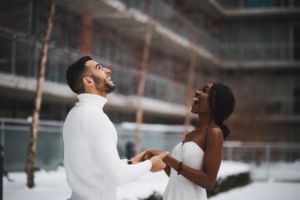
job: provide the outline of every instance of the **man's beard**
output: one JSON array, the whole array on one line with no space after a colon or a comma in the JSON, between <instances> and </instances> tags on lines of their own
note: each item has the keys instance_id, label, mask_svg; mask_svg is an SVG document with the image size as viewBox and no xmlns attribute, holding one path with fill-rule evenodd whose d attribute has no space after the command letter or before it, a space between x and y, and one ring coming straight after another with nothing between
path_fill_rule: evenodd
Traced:
<instances>
[{"instance_id":1,"label":"man's beard","mask_svg":"<svg viewBox=\"0 0 300 200\"><path fill-rule=\"evenodd\" d=\"M108 94L114 91L115 89L115 85L111 85L111 84L106 83L104 84L105 92Z\"/></svg>"},{"instance_id":2,"label":"man's beard","mask_svg":"<svg viewBox=\"0 0 300 200\"><path fill-rule=\"evenodd\" d=\"M110 84L107 82L104 81L106 80L101 80L101 79L95 76L92 76L93 79L96 85L97 90L100 90L98 91L104 92L108 94L114 91L115 89L115 85Z\"/></svg>"}]
</instances>

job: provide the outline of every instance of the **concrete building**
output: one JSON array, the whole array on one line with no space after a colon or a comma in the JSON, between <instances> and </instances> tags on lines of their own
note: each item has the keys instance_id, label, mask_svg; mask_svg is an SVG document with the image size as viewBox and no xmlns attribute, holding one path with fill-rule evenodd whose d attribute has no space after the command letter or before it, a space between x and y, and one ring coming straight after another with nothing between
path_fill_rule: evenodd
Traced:
<instances>
[{"instance_id":1,"label":"concrete building","mask_svg":"<svg viewBox=\"0 0 300 200\"><path fill-rule=\"evenodd\" d=\"M115 93L110 95L106 110L114 122L135 121L135 114L137 107L137 88L142 58L141 53L145 45L144 38L150 22L153 27L149 58L147 65L147 78L143 106L145 123L183 124L187 109L186 105L190 78L194 76L193 90L210 81L219 81L231 86L236 96L237 105L233 118L227 122L232 126L231 140L272 141L300 141L300 27L299 23L300 13L299 2L290 0L162 0L91 0L82 2L78 0L59 0L57 6L53 33L50 46L46 82L41 115L42 119L64 120L66 114L77 99L65 83L65 71L69 64L81 55L90 54L97 60L112 69L112 76L117 86ZM48 1L44 0L4 0L0 6L1 13L0 18L0 117L17 118L26 118L31 115L35 85L35 79L38 69L38 59L48 13Z\"/></svg>"}]
</instances>

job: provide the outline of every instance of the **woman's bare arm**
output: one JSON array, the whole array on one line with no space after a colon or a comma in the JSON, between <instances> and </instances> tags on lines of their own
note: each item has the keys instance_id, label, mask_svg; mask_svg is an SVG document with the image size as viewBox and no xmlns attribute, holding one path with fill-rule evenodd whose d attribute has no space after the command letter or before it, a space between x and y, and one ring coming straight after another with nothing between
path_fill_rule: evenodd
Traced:
<instances>
[{"instance_id":1,"label":"woman's bare arm","mask_svg":"<svg viewBox=\"0 0 300 200\"><path fill-rule=\"evenodd\" d=\"M171 168L168 164L164 169L165 172L167 176L170 176Z\"/></svg>"},{"instance_id":2,"label":"woman's bare arm","mask_svg":"<svg viewBox=\"0 0 300 200\"><path fill-rule=\"evenodd\" d=\"M219 168L221 162L222 156L223 136L221 132L218 128L214 128L207 134L206 143L206 149L205 154L203 160L203 170L194 169L188 166L183 163L181 169L180 174L197 185L208 189L212 189L215 184L216 179ZM166 164L170 166L177 171L179 166L180 161L176 160L173 156L167 155L163 160Z\"/></svg>"}]
</instances>

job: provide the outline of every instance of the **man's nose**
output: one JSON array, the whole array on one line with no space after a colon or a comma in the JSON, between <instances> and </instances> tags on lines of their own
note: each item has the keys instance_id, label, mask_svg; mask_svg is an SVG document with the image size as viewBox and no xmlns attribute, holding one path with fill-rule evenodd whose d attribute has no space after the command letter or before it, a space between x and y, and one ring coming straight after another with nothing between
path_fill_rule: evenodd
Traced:
<instances>
[{"instance_id":1,"label":"man's nose","mask_svg":"<svg viewBox=\"0 0 300 200\"><path fill-rule=\"evenodd\" d=\"M105 68L105 73L109 74L110 75L111 74L111 70L109 68Z\"/></svg>"}]
</instances>

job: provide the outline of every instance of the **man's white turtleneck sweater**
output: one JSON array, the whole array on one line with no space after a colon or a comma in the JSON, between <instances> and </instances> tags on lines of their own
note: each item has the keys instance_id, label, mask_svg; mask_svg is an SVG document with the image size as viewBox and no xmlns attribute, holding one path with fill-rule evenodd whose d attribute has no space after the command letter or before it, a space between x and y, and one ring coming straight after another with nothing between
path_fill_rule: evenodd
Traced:
<instances>
[{"instance_id":1,"label":"man's white turtleneck sweater","mask_svg":"<svg viewBox=\"0 0 300 200\"><path fill-rule=\"evenodd\" d=\"M150 170L152 165L150 160L128 166L126 160L121 160L118 154L117 147L117 133L111 121L103 111L103 107L108 100L104 97L97 95L85 93L78 95L79 100L69 113L65 121L63 129L64 151L64 162L68 183L72 190L71 200L116 200L116 189L118 185L124 184L134 180Z\"/></svg>"}]
</instances>

